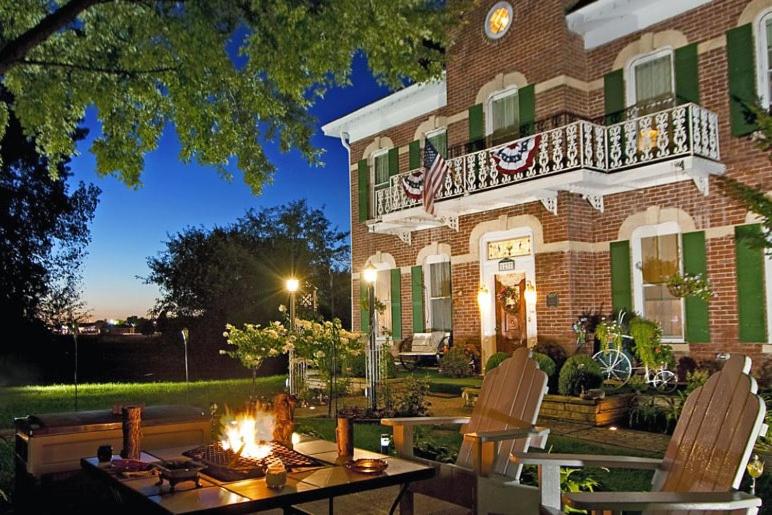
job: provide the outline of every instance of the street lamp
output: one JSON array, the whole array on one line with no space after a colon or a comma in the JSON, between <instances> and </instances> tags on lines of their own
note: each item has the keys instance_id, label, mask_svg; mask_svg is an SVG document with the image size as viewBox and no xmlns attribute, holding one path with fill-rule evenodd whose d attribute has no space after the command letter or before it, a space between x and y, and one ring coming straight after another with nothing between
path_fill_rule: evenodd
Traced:
<instances>
[{"instance_id":1,"label":"street lamp","mask_svg":"<svg viewBox=\"0 0 772 515\"><path fill-rule=\"evenodd\" d=\"M377 384L376 379L377 361L376 346L375 293L374 289L377 278L377 270L372 265L368 265L364 270L362 275L368 286L368 307L369 327L368 350L370 359L369 360L368 370L370 406L374 412L377 408L376 388Z\"/></svg>"},{"instance_id":2,"label":"street lamp","mask_svg":"<svg viewBox=\"0 0 772 515\"><path fill-rule=\"evenodd\" d=\"M286 289L289 293L289 315L290 319L289 328L291 332L294 332L295 327L296 309L296 294L299 289L299 280L293 277L291 277L286 280L285 285ZM296 396L298 387L295 369L296 365L294 357L294 350L290 350L288 358L288 363L289 369L288 373L289 393Z\"/></svg>"}]
</instances>

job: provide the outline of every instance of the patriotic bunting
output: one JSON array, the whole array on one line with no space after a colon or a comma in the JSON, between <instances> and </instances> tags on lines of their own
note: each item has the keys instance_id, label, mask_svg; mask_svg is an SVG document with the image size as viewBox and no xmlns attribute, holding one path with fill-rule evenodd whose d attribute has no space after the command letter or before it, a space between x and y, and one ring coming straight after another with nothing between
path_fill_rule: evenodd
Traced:
<instances>
[{"instance_id":1,"label":"patriotic bunting","mask_svg":"<svg viewBox=\"0 0 772 515\"><path fill-rule=\"evenodd\" d=\"M401 182L402 187L407 197L413 200L421 200L423 196L424 173L423 169L412 172L402 177Z\"/></svg>"},{"instance_id":2,"label":"patriotic bunting","mask_svg":"<svg viewBox=\"0 0 772 515\"><path fill-rule=\"evenodd\" d=\"M491 156L499 173L507 175L513 175L529 168L533 163L538 148L540 143L541 135L536 135L529 138L520 140L492 152Z\"/></svg>"}]
</instances>

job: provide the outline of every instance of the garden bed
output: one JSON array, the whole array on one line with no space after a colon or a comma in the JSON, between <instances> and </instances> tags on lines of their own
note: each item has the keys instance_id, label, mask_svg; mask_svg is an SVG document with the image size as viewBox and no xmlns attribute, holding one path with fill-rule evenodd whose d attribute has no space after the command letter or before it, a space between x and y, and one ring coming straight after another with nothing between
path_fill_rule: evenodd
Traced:
<instances>
[{"instance_id":1,"label":"garden bed","mask_svg":"<svg viewBox=\"0 0 772 515\"><path fill-rule=\"evenodd\" d=\"M540 412L540 417L581 423L586 423L596 426L603 426L625 422L633 394L623 394L608 396L602 399L587 400L572 396L552 395L547 394L544 398Z\"/></svg>"}]
</instances>

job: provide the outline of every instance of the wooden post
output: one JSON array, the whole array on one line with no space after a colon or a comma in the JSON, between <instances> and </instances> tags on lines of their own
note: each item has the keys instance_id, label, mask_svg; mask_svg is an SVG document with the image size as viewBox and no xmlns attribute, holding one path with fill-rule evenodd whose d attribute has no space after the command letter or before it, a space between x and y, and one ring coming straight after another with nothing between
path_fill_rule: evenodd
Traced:
<instances>
[{"instance_id":1,"label":"wooden post","mask_svg":"<svg viewBox=\"0 0 772 515\"><path fill-rule=\"evenodd\" d=\"M542 506L556 510L560 513L561 505L560 472L560 463L553 464L538 465L539 485L541 492L541 502Z\"/></svg>"},{"instance_id":2,"label":"wooden post","mask_svg":"<svg viewBox=\"0 0 772 515\"><path fill-rule=\"evenodd\" d=\"M123 443L123 448L120 455L125 459L139 459L141 451L141 412L142 408L139 406L127 406L122 408L122 421Z\"/></svg>"},{"instance_id":3,"label":"wooden post","mask_svg":"<svg viewBox=\"0 0 772 515\"><path fill-rule=\"evenodd\" d=\"M346 417L337 417L336 438L338 456L342 458L353 458L354 449L353 430L353 419Z\"/></svg>"}]
</instances>

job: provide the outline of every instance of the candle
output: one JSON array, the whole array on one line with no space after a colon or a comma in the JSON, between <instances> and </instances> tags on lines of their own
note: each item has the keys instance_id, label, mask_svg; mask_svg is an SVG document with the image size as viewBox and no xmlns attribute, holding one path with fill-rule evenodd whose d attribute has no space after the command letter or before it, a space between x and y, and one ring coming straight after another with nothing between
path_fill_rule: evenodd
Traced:
<instances>
[{"instance_id":1,"label":"candle","mask_svg":"<svg viewBox=\"0 0 772 515\"><path fill-rule=\"evenodd\" d=\"M286 484L287 478L287 472L285 467L281 461L274 461L267 466L266 473L266 483L269 488L280 489Z\"/></svg>"}]
</instances>

